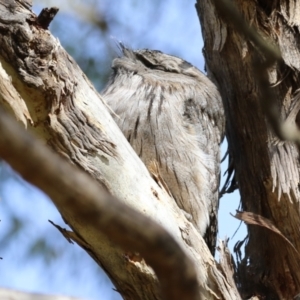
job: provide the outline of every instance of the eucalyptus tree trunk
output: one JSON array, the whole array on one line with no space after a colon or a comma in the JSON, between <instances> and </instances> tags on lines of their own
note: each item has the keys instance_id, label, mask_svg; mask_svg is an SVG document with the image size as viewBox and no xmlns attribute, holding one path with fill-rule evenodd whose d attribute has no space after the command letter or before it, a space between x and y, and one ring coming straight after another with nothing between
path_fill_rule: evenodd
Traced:
<instances>
[{"instance_id":1,"label":"eucalyptus tree trunk","mask_svg":"<svg viewBox=\"0 0 300 300\"><path fill-rule=\"evenodd\" d=\"M279 109L282 120L287 120L299 128L299 97L298 90L300 86L299 76L300 64L300 2L296 0L263 1L243 0L229 1L236 5L240 13L249 24L272 45L278 45L283 59L268 69L268 83L274 99L263 99L263 88L259 83L256 71L266 58L255 45L240 32L240 28L231 24L228 14L224 19L224 12L215 8L214 1L206 1L198 0L196 6L202 27L206 65L208 72L218 85L224 102L227 124L226 128L230 157L235 173L233 181L237 184L240 192L243 211L252 213L252 222L248 222L248 238L245 249L245 255L238 263L236 276L239 289L243 299L256 295L260 299L293 299L300 291L300 270L299 255L300 249L299 198L299 150L293 142L281 141L274 133L263 112L261 101L272 101L276 104L268 109Z\"/></svg>"}]
</instances>

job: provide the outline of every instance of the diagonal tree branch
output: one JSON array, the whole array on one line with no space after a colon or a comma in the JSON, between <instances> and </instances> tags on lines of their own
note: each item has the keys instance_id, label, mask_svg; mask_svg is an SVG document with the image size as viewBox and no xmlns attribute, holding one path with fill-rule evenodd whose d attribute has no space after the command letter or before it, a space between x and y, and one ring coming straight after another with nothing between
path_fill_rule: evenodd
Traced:
<instances>
[{"instance_id":1,"label":"diagonal tree branch","mask_svg":"<svg viewBox=\"0 0 300 300\"><path fill-rule=\"evenodd\" d=\"M93 227L93 231L103 232L108 238L128 251L139 252L154 269L160 281L164 299L199 299L198 284L194 265L178 244L163 227L126 205L107 193L96 181L82 171L71 165L54 153L22 128L0 108L0 156L6 161L29 182L35 185L47 193L66 220L71 216L77 220L82 226Z\"/></svg>"},{"instance_id":2,"label":"diagonal tree branch","mask_svg":"<svg viewBox=\"0 0 300 300\"><path fill-rule=\"evenodd\" d=\"M9 136L3 135L3 155L23 176L43 189L52 197L64 219L73 230L66 233L67 237L71 238L87 251L109 276L124 299L159 299L163 287L165 295L174 295L170 299L194 297L213 299L239 299L218 268L201 236L180 210L163 186L153 179L118 128L107 110L107 106L74 61L64 50L50 32L38 25L37 18L26 1L15 2L15 7L8 8L5 0L0 0L0 59L3 69L0 73L0 95L0 105L9 108L13 115L41 140L68 161L90 175L90 177L81 172L78 178L74 167L65 169L65 163L48 163L53 154L46 152L23 133L16 141L14 153L10 148ZM3 129L8 132L14 128L9 121ZM151 268L145 263L144 259L153 265L160 282ZM107 192L104 197L99 200L100 187ZM132 229L123 226L126 221L131 222ZM118 247L113 241L118 241L121 245L125 245L126 249ZM17 156L26 154L26 159L17 160ZM184 288L179 286L179 280L187 283ZM39 160L29 152L41 156ZM160 259L164 260L161 266L157 265ZM151 240L150 247L144 238ZM114 197L118 198L122 203L116 202ZM152 252L144 256L144 251ZM184 289L189 293L183 296ZM1 84L9 86L6 90ZM190 258L195 266L191 267ZM141 217L133 212L138 211ZM146 216L156 222L151 222ZM199 295L195 292L199 288ZM195 276L197 281L195 288Z\"/></svg>"}]
</instances>

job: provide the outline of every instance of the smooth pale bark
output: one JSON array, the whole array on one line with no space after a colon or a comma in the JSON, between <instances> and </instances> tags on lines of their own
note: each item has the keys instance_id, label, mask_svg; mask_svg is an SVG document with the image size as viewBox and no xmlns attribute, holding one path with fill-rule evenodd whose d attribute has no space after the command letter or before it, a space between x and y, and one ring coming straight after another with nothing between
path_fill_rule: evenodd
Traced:
<instances>
[{"instance_id":1,"label":"smooth pale bark","mask_svg":"<svg viewBox=\"0 0 300 300\"><path fill-rule=\"evenodd\" d=\"M239 299L234 286L230 286L212 257L203 240L159 182L159 177L152 173L154 180L128 143L112 119L104 102L74 61L62 48L59 43L48 30L43 29L37 22L36 16L32 13L30 1L9 2L0 0L0 61L3 68L0 72L0 103L11 111L16 118L20 122L45 143L67 160L90 175L106 190L126 204L163 226L186 253L178 263L186 262L186 256L192 260L196 268L201 299ZM84 248L107 273L124 299L160 299L160 289L157 279L153 271L138 254L121 249L111 242L116 237L108 238L102 234L97 226L87 226L68 209L58 205L60 212L74 232L65 234ZM62 189L60 197L57 193L57 186L43 183L43 189L49 194L62 199L70 194ZM184 275L174 271L169 277ZM19 154L27 158L23 147ZM170 286L176 293L177 286ZM39 168L35 167L34 172L39 173ZM84 190L79 196L84 198ZM27 151L31 151L29 142ZM59 177L59 168L56 175ZM148 228L144 228L146 234ZM77 204L76 199L72 199Z\"/></svg>"},{"instance_id":2,"label":"smooth pale bark","mask_svg":"<svg viewBox=\"0 0 300 300\"><path fill-rule=\"evenodd\" d=\"M71 297L55 295L46 295L34 293L22 292L9 289L0 288L0 299L3 300L82 300L79 298Z\"/></svg>"},{"instance_id":3,"label":"smooth pale bark","mask_svg":"<svg viewBox=\"0 0 300 300\"><path fill-rule=\"evenodd\" d=\"M236 180L240 191L243 211L254 213L248 216L256 216L251 222L260 226L248 225L249 237L245 250L245 256L238 264L237 279L243 299L257 294L266 299L292 299L300 292L300 275L299 254L300 250L299 213L299 155L297 147L293 142L280 141L275 135L266 119L261 101L275 102L275 108L280 110L279 115L283 121L287 119L299 127L299 101L300 41L299 37L300 15L300 2L295 0L265 1L229 1L236 4L243 19L254 27L270 44L278 45L284 59L267 70L267 85L271 87L273 99L263 99L264 89L258 80L257 71L264 60L262 53L240 31L231 21L233 17L215 9L212 1L204 1L198 0L196 5L202 26L205 49L205 55L208 71L218 84L224 102L227 124L227 135L230 155L234 167ZM288 239L294 247L289 244Z\"/></svg>"}]
</instances>

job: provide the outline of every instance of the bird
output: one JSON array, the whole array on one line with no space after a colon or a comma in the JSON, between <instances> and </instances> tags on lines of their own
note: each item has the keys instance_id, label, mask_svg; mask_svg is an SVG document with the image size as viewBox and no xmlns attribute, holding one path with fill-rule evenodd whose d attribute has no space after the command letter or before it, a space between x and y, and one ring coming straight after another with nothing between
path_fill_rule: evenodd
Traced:
<instances>
[{"instance_id":1,"label":"bird","mask_svg":"<svg viewBox=\"0 0 300 300\"><path fill-rule=\"evenodd\" d=\"M112 111L113 118L135 151L151 173L154 164L164 183L179 207L203 237L210 251L214 256L218 227L219 188L220 176L220 145L224 136L225 121L224 112L221 96L215 84L198 69L188 62L178 57L155 50L144 49L140 50L134 50L120 44L121 54L112 61L112 72L106 86L102 92L103 98Z\"/></svg>"}]
</instances>

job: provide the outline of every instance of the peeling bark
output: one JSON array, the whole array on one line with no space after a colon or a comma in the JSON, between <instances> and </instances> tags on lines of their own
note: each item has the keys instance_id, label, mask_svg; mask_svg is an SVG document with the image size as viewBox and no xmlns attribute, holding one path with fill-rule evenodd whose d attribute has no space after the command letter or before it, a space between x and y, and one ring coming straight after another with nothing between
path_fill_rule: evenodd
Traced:
<instances>
[{"instance_id":1,"label":"peeling bark","mask_svg":"<svg viewBox=\"0 0 300 300\"><path fill-rule=\"evenodd\" d=\"M245 250L245 256L238 266L238 284L243 299L254 295L261 299L292 299L300 290L300 274L298 252L300 251L299 214L299 154L297 146L293 142L281 141L275 136L262 111L260 102L268 99L260 99L263 93L255 74L258 64L266 59L252 43L239 34L239 30L230 23L231 16L226 16L226 21L222 21L221 17L211 1L199 1L196 6L201 21L205 48L205 55L208 71L217 83L223 98L227 123L227 136L230 154L234 162L235 174L240 191L243 210L266 218L292 243L296 251L280 237L266 228L248 225L249 238ZM252 1L240 0L234 2L244 19L256 29L270 43L279 46L283 59L283 63L278 63L267 70L276 108L280 109L280 117L298 125L299 111L299 72L300 68L299 37L299 1Z\"/></svg>"}]
</instances>

